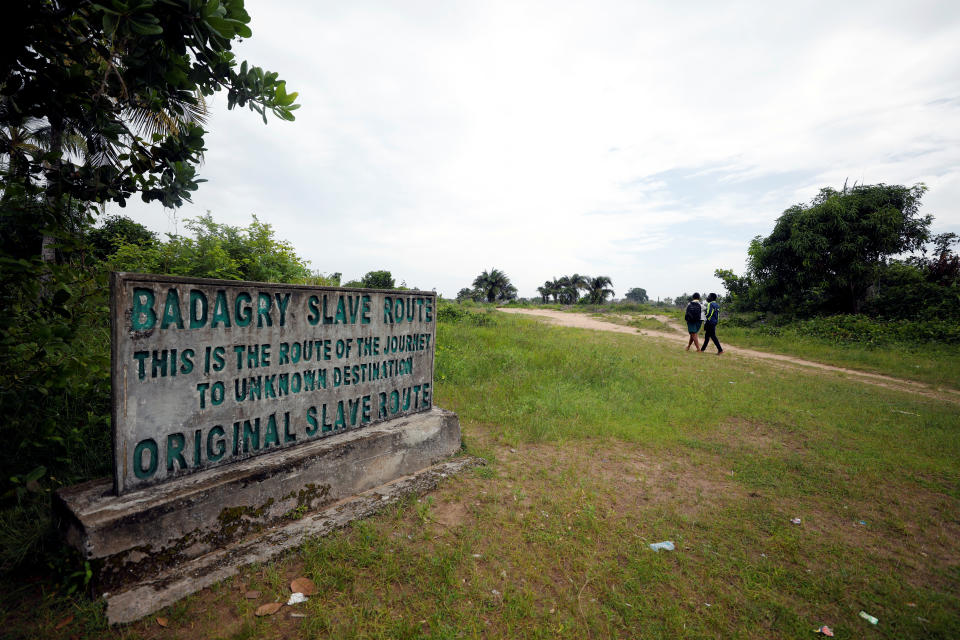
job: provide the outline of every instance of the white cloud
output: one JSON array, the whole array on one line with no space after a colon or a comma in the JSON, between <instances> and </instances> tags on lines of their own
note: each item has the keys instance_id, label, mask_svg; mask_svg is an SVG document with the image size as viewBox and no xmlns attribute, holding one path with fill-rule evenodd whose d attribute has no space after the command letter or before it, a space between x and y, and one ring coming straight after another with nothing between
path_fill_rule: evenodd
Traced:
<instances>
[{"instance_id":1,"label":"white cloud","mask_svg":"<svg viewBox=\"0 0 960 640\"><path fill-rule=\"evenodd\" d=\"M244 225L252 212L269 222L320 270L353 276L384 267L409 283L453 295L487 267L503 268L526 296L546 279L574 272L611 275L618 293L639 285L656 297L720 285L711 275L716 267L742 269L749 238L768 231L782 210L844 180L929 185L926 203L941 230L960 228L960 46L960 4L936 2L806 3L794 6L756 2L668 5L610 1L593 3L474 2L381 4L248 1L254 36L239 48L240 56L279 73L302 98L295 124L272 121L266 128L254 113L225 111L223 100L214 101L203 186L179 218L212 210L217 220ZM135 217L162 231L173 230L163 210L135 206Z\"/></svg>"}]
</instances>

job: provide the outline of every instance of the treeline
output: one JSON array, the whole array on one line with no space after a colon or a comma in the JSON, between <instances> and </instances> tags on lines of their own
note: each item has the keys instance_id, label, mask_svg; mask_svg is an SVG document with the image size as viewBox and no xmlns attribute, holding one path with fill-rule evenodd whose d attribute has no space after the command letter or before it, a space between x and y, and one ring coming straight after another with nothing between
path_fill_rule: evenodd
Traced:
<instances>
[{"instance_id":1,"label":"treeline","mask_svg":"<svg viewBox=\"0 0 960 640\"><path fill-rule=\"evenodd\" d=\"M879 184L846 186L840 191L825 187L808 205L798 204L783 211L769 237L756 236L749 246L747 271L741 276L728 269L718 269L714 274L724 281L730 308L770 315L803 318L840 314L859 314L888 319L955 319L960 300L960 259L954 249L960 241L956 233L931 234L932 216L918 213L926 187L921 184L910 187Z\"/></svg>"},{"instance_id":2,"label":"treeline","mask_svg":"<svg viewBox=\"0 0 960 640\"><path fill-rule=\"evenodd\" d=\"M575 273L571 276L565 276L546 281L543 286L537 288L542 303L573 304L579 303L602 304L616 293L612 289L612 280L606 276L592 277ZM506 273L498 269L494 268L479 274L473 282L472 288L463 288L457 293L456 301L473 300L479 302L506 302L518 300L516 287L512 284ZM523 302L531 302L525 299L518 299Z\"/></svg>"}]
</instances>

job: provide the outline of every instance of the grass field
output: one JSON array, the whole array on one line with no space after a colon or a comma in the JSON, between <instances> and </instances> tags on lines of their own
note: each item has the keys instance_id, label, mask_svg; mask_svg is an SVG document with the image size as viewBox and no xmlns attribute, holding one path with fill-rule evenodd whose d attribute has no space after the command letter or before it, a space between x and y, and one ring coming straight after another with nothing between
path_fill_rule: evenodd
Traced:
<instances>
[{"instance_id":1,"label":"grass field","mask_svg":"<svg viewBox=\"0 0 960 640\"><path fill-rule=\"evenodd\" d=\"M824 372L810 373L760 361L692 354L666 342L638 336L551 327L532 320L478 312L438 326L436 403L460 413L467 451L485 457L489 464L449 481L429 497L405 503L302 548L278 562L249 569L158 614L169 622L164 629L152 618L117 630L105 630L97 604L42 592L50 586L27 583L5 600L0 620L4 633L23 637L138 638L541 638L676 637L813 638L812 629L828 624L839 638L960 638L960 406L863 384ZM310 576L321 589L310 601L265 619L252 616L257 604L287 596L290 578ZM676 551L653 552L648 543L673 540ZM874 627L857 615L862 609L881 621ZM243 599L250 588L264 592L259 600Z\"/></svg>"},{"instance_id":2,"label":"grass field","mask_svg":"<svg viewBox=\"0 0 960 640\"><path fill-rule=\"evenodd\" d=\"M891 340L875 344L846 339L840 340L805 334L801 327L788 324L775 336L757 327L739 326L724 314L717 332L720 340L739 347L779 353L826 364L888 375L954 389L960 389L960 368L956 364L960 356L960 345L953 341L942 342ZM683 326L683 310L658 308L646 306L619 305L595 306L582 309L557 305L544 305L550 308L574 312L588 311L595 317L638 328L661 331L670 330L663 322L643 316L651 313L672 319L674 325Z\"/></svg>"},{"instance_id":3,"label":"grass field","mask_svg":"<svg viewBox=\"0 0 960 640\"><path fill-rule=\"evenodd\" d=\"M868 346L853 344L835 344L819 338L793 335L783 336L765 335L749 328L724 325L718 332L732 343L743 347L782 353L829 364L890 375L960 390L960 368L956 365L960 354L960 344L899 344L879 346Z\"/></svg>"}]
</instances>

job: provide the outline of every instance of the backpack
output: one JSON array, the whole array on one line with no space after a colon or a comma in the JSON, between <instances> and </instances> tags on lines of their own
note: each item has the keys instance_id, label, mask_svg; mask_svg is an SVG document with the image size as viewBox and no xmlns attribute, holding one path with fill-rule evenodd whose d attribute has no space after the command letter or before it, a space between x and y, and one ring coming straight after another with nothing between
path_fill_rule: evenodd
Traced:
<instances>
[{"instance_id":1,"label":"backpack","mask_svg":"<svg viewBox=\"0 0 960 640\"><path fill-rule=\"evenodd\" d=\"M708 305L707 312L707 323L714 325L718 324L719 320L719 313L720 311L719 306L716 302L712 302Z\"/></svg>"},{"instance_id":2,"label":"backpack","mask_svg":"<svg viewBox=\"0 0 960 640\"><path fill-rule=\"evenodd\" d=\"M687 306L684 317L686 322L691 323L695 323L701 321L701 305L696 301L691 301Z\"/></svg>"}]
</instances>

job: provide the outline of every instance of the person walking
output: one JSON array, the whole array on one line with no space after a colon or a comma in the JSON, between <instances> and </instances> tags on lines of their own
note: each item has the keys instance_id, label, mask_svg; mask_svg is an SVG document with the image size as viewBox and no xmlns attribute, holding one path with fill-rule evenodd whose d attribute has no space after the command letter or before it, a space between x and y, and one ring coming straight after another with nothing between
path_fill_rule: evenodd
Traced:
<instances>
[{"instance_id":1,"label":"person walking","mask_svg":"<svg viewBox=\"0 0 960 640\"><path fill-rule=\"evenodd\" d=\"M716 334L716 327L719 321L719 316L720 308L717 302L717 295L711 292L707 297L707 307L705 315L705 336L703 344L701 348L701 352L705 351L709 343L711 338L718 349L718 355L723 353L723 349L718 340Z\"/></svg>"},{"instance_id":2,"label":"person walking","mask_svg":"<svg viewBox=\"0 0 960 640\"><path fill-rule=\"evenodd\" d=\"M700 301L700 294L695 292L691 298L689 303L686 309L684 318L687 323L689 335L688 345L685 350L690 351L691 345L695 345L698 351L700 348L700 343L697 335L701 328L704 317L704 312L703 307Z\"/></svg>"}]
</instances>

